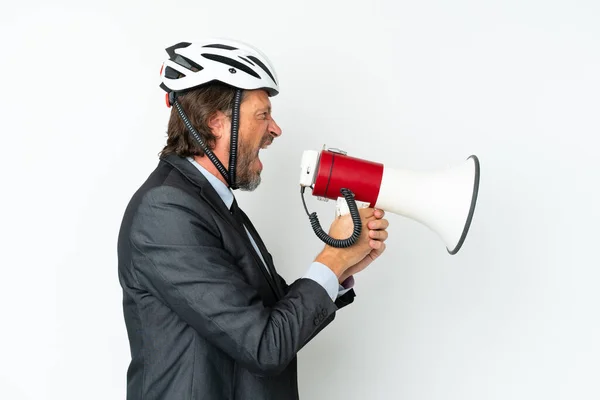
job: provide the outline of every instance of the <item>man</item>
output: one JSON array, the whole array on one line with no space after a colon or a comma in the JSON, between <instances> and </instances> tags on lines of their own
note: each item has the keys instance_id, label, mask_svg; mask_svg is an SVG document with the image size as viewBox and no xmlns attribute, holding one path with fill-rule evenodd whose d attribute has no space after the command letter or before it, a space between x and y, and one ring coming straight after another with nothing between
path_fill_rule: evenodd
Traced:
<instances>
[{"instance_id":1,"label":"man","mask_svg":"<svg viewBox=\"0 0 600 400\"><path fill-rule=\"evenodd\" d=\"M272 117L270 100L279 90L275 72L267 58L252 46L232 41L180 43L167 49L169 56L161 70L162 86L167 92L167 104L173 107L168 126L168 138L157 167L133 196L124 215L118 241L119 279L123 289L123 305L132 358L127 375L127 400L246 399L298 399L296 355L311 339L334 319L337 310L354 300L353 277L384 251L388 225L381 210L361 209L364 230L355 245L342 249L325 246L309 267L305 276L288 285L275 269L272 258L246 214L239 207L232 190L253 190L259 185L262 166L258 153L283 133ZM352 233L352 220L347 216L335 219L328 232L333 238L346 238Z\"/></svg>"}]
</instances>

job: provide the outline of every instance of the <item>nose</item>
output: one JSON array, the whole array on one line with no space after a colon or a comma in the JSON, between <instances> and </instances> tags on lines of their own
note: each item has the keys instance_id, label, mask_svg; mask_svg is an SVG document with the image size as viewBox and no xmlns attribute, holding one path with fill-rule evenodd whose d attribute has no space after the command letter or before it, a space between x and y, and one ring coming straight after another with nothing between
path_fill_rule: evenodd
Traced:
<instances>
[{"instance_id":1,"label":"nose","mask_svg":"<svg viewBox=\"0 0 600 400\"><path fill-rule=\"evenodd\" d=\"M275 120L271 118L269 127L269 131L273 136L278 137L282 134L282 130L281 129L275 121Z\"/></svg>"}]
</instances>

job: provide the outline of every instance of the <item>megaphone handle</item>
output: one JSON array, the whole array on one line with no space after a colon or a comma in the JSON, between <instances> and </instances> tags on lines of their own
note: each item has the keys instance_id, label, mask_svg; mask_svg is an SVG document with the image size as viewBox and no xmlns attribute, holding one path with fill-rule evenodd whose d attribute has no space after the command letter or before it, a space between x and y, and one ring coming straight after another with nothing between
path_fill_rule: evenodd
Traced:
<instances>
[{"instance_id":1,"label":"megaphone handle","mask_svg":"<svg viewBox=\"0 0 600 400\"><path fill-rule=\"evenodd\" d=\"M362 223L356 202L353 193L349 190L343 187L340 191L346 200L350 214L354 224L353 234L348 239L335 239L328 235L322 228L318 219L316 212L311 213L309 214L305 203L304 205L314 232L323 242L330 246L338 248L344 248L349 247L356 243L356 242L360 236L362 229ZM303 202L304 202L304 186L301 190Z\"/></svg>"}]
</instances>

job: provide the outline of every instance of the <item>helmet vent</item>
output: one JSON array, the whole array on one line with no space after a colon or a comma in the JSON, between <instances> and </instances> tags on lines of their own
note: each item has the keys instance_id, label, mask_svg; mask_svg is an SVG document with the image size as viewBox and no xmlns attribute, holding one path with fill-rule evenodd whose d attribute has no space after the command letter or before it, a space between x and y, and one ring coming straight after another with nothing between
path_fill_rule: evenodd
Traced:
<instances>
[{"instance_id":1,"label":"helmet vent","mask_svg":"<svg viewBox=\"0 0 600 400\"><path fill-rule=\"evenodd\" d=\"M203 69L203 67L199 65L195 62L187 58L180 55L176 55L173 61L178 64L192 71L197 72Z\"/></svg>"},{"instance_id":2,"label":"helmet vent","mask_svg":"<svg viewBox=\"0 0 600 400\"><path fill-rule=\"evenodd\" d=\"M253 61L260 67L270 76L273 81L273 82L277 83L277 82L272 74L266 66L257 58L253 56L248 56L249 59Z\"/></svg>"},{"instance_id":3,"label":"helmet vent","mask_svg":"<svg viewBox=\"0 0 600 400\"><path fill-rule=\"evenodd\" d=\"M220 55L203 53L202 56L208 59L219 62L223 63L239 70L243 71L256 78L261 78L258 74L250 68L244 64L236 60L226 57Z\"/></svg>"},{"instance_id":4,"label":"helmet vent","mask_svg":"<svg viewBox=\"0 0 600 400\"><path fill-rule=\"evenodd\" d=\"M237 48L235 47L230 46L222 44L212 44L203 46L205 48L215 48L229 50L237 50Z\"/></svg>"},{"instance_id":5,"label":"helmet vent","mask_svg":"<svg viewBox=\"0 0 600 400\"><path fill-rule=\"evenodd\" d=\"M165 70L165 76L170 79L178 79L186 76L184 75L186 74L181 73L178 71L168 66L167 66Z\"/></svg>"},{"instance_id":6,"label":"helmet vent","mask_svg":"<svg viewBox=\"0 0 600 400\"><path fill-rule=\"evenodd\" d=\"M255 64L251 62L251 61L244 57L240 56L237 56L241 59L247 62L253 66L255 65Z\"/></svg>"}]
</instances>

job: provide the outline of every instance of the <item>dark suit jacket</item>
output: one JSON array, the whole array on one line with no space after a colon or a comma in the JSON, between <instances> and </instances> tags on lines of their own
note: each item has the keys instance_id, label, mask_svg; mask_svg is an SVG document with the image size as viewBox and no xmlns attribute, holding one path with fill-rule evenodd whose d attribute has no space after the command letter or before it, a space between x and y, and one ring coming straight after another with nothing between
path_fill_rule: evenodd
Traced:
<instances>
[{"instance_id":1,"label":"dark suit jacket","mask_svg":"<svg viewBox=\"0 0 600 400\"><path fill-rule=\"evenodd\" d=\"M296 354L309 340L334 319L337 310L353 301L354 294L352 290L333 302L323 287L309 279L299 279L289 285L277 274L273 280L254 250L244 230L236 222L219 196L203 175L187 159L172 155L160 159L158 166L133 196L125 212L118 238L118 264L119 280L123 289L123 306L132 359L127 372L127 400L179 400L298 399ZM265 260L274 271L272 256L266 252ZM244 213L246 227L257 235L251 223Z\"/></svg>"}]
</instances>

